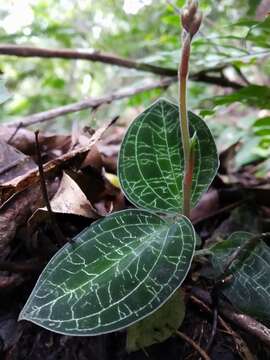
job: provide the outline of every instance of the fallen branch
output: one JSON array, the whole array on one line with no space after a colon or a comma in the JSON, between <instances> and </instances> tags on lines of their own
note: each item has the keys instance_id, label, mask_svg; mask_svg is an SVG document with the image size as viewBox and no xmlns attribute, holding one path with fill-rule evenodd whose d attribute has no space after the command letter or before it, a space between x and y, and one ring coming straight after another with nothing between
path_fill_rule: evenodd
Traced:
<instances>
[{"instance_id":1,"label":"fallen branch","mask_svg":"<svg viewBox=\"0 0 270 360\"><path fill-rule=\"evenodd\" d=\"M141 71L145 71L164 76L177 76L177 69L165 68L154 65L132 60L127 59L123 58L110 54L106 53L102 53L98 51L82 50L74 49L76 50L68 49L56 49L38 48L27 46L14 45L6 44L2 44L0 47L0 55L8 55L20 57L28 57L51 58L79 59L84 60L88 60L94 62L99 62L107 64L114 65L131 69L135 69Z\"/></svg>"},{"instance_id":2,"label":"fallen branch","mask_svg":"<svg viewBox=\"0 0 270 360\"><path fill-rule=\"evenodd\" d=\"M138 61L122 58L111 54L103 53L96 51L72 49L56 49L38 48L27 46L3 44L0 47L0 55L7 55L21 57L57 58L72 59L78 59L85 60L118 66L126 68L133 69L140 71L149 72L157 75L173 77L177 75L177 69L167 68ZM241 84L230 80L223 76L210 76L210 73L217 73L220 75L220 69L213 68L201 71L195 74L190 74L190 80L199 82L203 82L224 87L229 87L235 89L239 89L243 87Z\"/></svg>"},{"instance_id":3,"label":"fallen branch","mask_svg":"<svg viewBox=\"0 0 270 360\"><path fill-rule=\"evenodd\" d=\"M224 330L223 329L224 332L232 337L234 341L237 351L246 355L245 359L252 359L252 356L247 345L240 335L233 330L223 319L220 315L219 316L218 314L217 319L219 323ZM190 300L195 304L202 310L208 312L206 313L212 314L213 312L208 305L207 305L202 301L197 298L193 295L190 295Z\"/></svg>"},{"instance_id":4,"label":"fallen branch","mask_svg":"<svg viewBox=\"0 0 270 360\"><path fill-rule=\"evenodd\" d=\"M247 315L240 313L238 313L229 308L224 305L226 304L221 304L219 311L221 315L222 315L230 321L241 328L261 341L269 347L270 347L270 329L258 321ZM210 294L208 292L198 288L192 288L191 291L192 295L193 295L208 305L212 305L212 302Z\"/></svg>"},{"instance_id":5,"label":"fallen branch","mask_svg":"<svg viewBox=\"0 0 270 360\"><path fill-rule=\"evenodd\" d=\"M238 90L244 87L244 86L236 82L230 80L226 77L224 75L220 76L211 76L208 74L214 72L214 71L210 69L209 71L206 70L198 72L197 74L191 74L189 78L190 78L190 80L198 82L202 82L223 87L229 87L233 89Z\"/></svg>"},{"instance_id":6,"label":"fallen branch","mask_svg":"<svg viewBox=\"0 0 270 360\"><path fill-rule=\"evenodd\" d=\"M176 334L182 339L189 343L201 356L204 360L210 360L210 358L204 350L192 339L183 333L179 331L176 331Z\"/></svg>"},{"instance_id":7,"label":"fallen branch","mask_svg":"<svg viewBox=\"0 0 270 360\"><path fill-rule=\"evenodd\" d=\"M50 110L42 112L27 116L17 121L12 122L7 125L10 126L17 126L20 124L21 127L26 127L38 123L44 122L53 119L57 117L91 108L96 108L104 104L110 103L114 101L133 96L142 92L158 88L165 88L169 86L174 82L177 81L177 78L172 77L170 78L165 78L158 81L153 82L134 88L127 88L118 91L114 93L97 98L88 98L79 102L63 106Z\"/></svg>"}]
</instances>

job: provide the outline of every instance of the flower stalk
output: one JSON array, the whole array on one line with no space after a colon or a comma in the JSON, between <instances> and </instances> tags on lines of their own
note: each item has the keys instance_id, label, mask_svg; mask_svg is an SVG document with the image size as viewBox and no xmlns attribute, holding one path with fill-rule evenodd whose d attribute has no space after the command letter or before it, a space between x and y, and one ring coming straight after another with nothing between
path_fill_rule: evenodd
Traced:
<instances>
[{"instance_id":1,"label":"flower stalk","mask_svg":"<svg viewBox=\"0 0 270 360\"><path fill-rule=\"evenodd\" d=\"M189 123L187 108L187 85L189 69L189 63L192 39L199 29L202 19L202 14L198 9L198 2L195 0L189 0L181 15L181 20L183 29L182 36L182 51L178 71L179 95L179 117L184 157L184 177L182 186L183 194L183 214L188 217L190 216L191 189L192 185L192 179L194 167L194 147L190 138Z\"/></svg>"}]
</instances>

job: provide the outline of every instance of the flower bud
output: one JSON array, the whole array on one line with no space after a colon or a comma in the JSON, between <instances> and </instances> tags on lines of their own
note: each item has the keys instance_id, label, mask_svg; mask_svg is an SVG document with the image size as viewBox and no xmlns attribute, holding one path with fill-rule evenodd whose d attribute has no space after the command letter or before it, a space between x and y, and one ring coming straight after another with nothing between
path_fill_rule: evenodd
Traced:
<instances>
[{"instance_id":1,"label":"flower bud","mask_svg":"<svg viewBox=\"0 0 270 360\"><path fill-rule=\"evenodd\" d=\"M193 36L197 33L200 27L202 20L202 12L197 12L194 17L193 21L190 27L190 35Z\"/></svg>"},{"instance_id":2,"label":"flower bud","mask_svg":"<svg viewBox=\"0 0 270 360\"><path fill-rule=\"evenodd\" d=\"M197 32L198 31L202 21L202 14L198 9L198 1L194 0L189 0L187 5L183 10L181 16L182 25L185 30L189 33L192 38Z\"/></svg>"}]
</instances>

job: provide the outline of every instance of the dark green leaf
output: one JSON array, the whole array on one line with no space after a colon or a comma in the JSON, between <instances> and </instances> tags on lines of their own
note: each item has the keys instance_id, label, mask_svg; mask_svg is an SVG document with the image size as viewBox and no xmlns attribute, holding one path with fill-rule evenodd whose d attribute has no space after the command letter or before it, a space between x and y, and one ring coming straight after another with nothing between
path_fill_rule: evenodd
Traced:
<instances>
[{"instance_id":1,"label":"dark green leaf","mask_svg":"<svg viewBox=\"0 0 270 360\"><path fill-rule=\"evenodd\" d=\"M243 246L243 248L232 264L230 271L233 275L232 281L228 282L223 292L236 308L263 321L270 321L270 291L269 287L270 271L270 248L262 241L251 243L245 247L243 244L248 244L251 238L254 238L254 234L243 232L236 232L227 239L211 248L212 255L211 260L212 264L218 275L222 274L225 265L230 255L232 255L239 246Z\"/></svg>"},{"instance_id":2,"label":"dark green leaf","mask_svg":"<svg viewBox=\"0 0 270 360\"><path fill-rule=\"evenodd\" d=\"M184 162L178 112L178 106L164 99L160 99L138 116L128 129L120 150L118 171L120 182L123 190L128 199L138 207L165 213L181 213L183 202L182 186L184 167ZM191 201L193 206L197 203L202 194L207 190L215 175L218 167L218 159L216 147L210 131L204 121L194 114L189 112L191 135L196 131L197 143L195 149L195 162L192 186L192 196Z\"/></svg>"},{"instance_id":3,"label":"dark green leaf","mask_svg":"<svg viewBox=\"0 0 270 360\"><path fill-rule=\"evenodd\" d=\"M189 220L183 217L176 224L171 224L157 216L145 211L135 210L127 210L110 215L104 219L95 223L77 237L74 244L69 244L63 247L51 260L40 277L32 293L20 315L20 319L26 319L55 332L72 335L93 335L110 332L126 327L138 321L158 309L164 302L168 300L183 281L189 269L195 246L195 237L194 230Z\"/></svg>"},{"instance_id":4,"label":"dark green leaf","mask_svg":"<svg viewBox=\"0 0 270 360\"><path fill-rule=\"evenodd\" d=\"M260 138L258 137L246 136L248 137L245 137L243 145L240 148L236 154L235 159L234 158L236 169L238 169L243 166L247 165L256 161L260 159L260 156L256 153L255 149L259 146Z\"/></svg>"},{"instance_id":5,"label":"dark green leaf","mask_svg":"<svg viewBox=\"0 0 270 360\"><path fill-rule=\"evenodd\" d=\"M261 2L261 0L248 0L249 8L248 15L254 15L256 11L257 8Z\"/></svg>"},{"instance_id":6,"label":"dark green leaf","mask_svg":"<svg viewBox=\"0 0 270 360\"><path fill-rule=\"evenodd\" d=\"M261 118L255 121L252 127L253 127L253 131L254 131L256 135L263 136L270 135L270 118L269 116L267 117Z\"/></svg>"},{"instance_id":7,"label":"dark green leaf","mask_svg":"<svg viewBox=\"0 0 270 360\"><path fill-rule=\"evenodd\" d=\"M270 20L269 16L263 21L258 21L255 25L250 28L246 37L246 40L253 42L257 47L268 48L270 47L269 41L270 31Z\"/></svg>"},{"instance_id":8,"label":"dark green leaf","mask_svg":"<svg viewBox=\"0 0 270 360\"><path fill-rule=\"evenodd\" d=\"M257 107L263 109L270 109L270 88L266 86L254 85L250 85L228 95L214 97L212 100L214 105L227 105L236 102L240 102L247 105Z\"/></svg>"}]
</instances>

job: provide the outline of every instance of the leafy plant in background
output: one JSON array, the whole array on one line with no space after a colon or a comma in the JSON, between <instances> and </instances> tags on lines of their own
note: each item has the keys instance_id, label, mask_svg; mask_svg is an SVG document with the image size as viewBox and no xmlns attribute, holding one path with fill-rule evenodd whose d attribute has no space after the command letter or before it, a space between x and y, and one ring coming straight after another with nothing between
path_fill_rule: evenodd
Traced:
<instances>
[{"instance_id":1,"label":"leafy plant in background","mask_svg":"<svg viewBox=\"0 0 270 360\"><path fill-rule=\"evenodd\" d=\"M194 229L189 219L190 209L195 206L214 178L218 167L218 158L215 144L209 129L202 119L191 112L187 112L186 101L186 88L191 41L201 24L201 14L196 1L188 1L188 6L182 12L183 37L182 54L179 69L179 106L161 98L138 116L128 129L120 150L118 170L121 186L126 196L138 209L129 209L114 213L94 223L75 238L73 244L67 244L53 257L44 270L20 315L20 319L29 320L52 331L69 335L97 335L122 329L137 323L143 327L143 321L148 321L149 315L155 312L156 318L164 322L164 316L158 316L156 311L167 311L170 303L174 304L174 295L181 297L177 291L188 273L195 250L196 236ZM239 287L239 279L244 276L249 287L247 291L249 295L270 296L266 288L264 295L257 294L257 289L265 289L265 277L258 277L265 256L270 256L264 245L259 254L255 250L258 238L254 244L252 234L234 234L233 240L224 241L223 245L212 248L207 252L211 257L214 269L225 261L226 257L234 253L240 241L249 246L243 246L241 256L230 264L229 270L237 274L227 288L226 296L235 298L234 305L247 312L252 312L249 305L241 306L242 293ZM253 263L253 256L258 260L253 272L248 272ZM222 271L228 271L228 266L216 271L218 277ZM263 314L267 311L266 302L262 301L264 308ZM247 257L251 262L245 267ZM254 275L257 279L254 287ZM184 314L178 314L179 319Z\"/></svg>"},{"instance_id":2,"label":"leafy plant in background","mask_svg":"<svg viewBox=\"0 0 270 360\"><path fill-rule=\"evenodd\" d=\"M29 6L33 15L33 23L19 26L14 12L9 13L9 8L15 9L20 3L9 6L9 2L4 2L1 8L3 23L10 14L15 19L12 28L0 27L0 39L3 44L31 44L35 46L55 48L87 49L91 48L112 53L117 49L117 55L132 59L145 59L170 68L177 67L179 57L178 44L179 40L178 15L164 0L152 0L152 5L143 7L137 15L128 15L123 9L123 1L113 2L102 0L95 2L88 2L75 7L73 0L63 2L37 0ZM5 112L0 113L0 121L12 120L25 115L67 104L90 95L97 96L104 94L103 85L106 81L106 91L110 92L127 85L127 79L138 81L145 80L145 72L128 72L124 69L119 70L96 63L85 61L67 61L63 59L19 59L1 55L0 60L0 67L9 81L8 85L14 94L12 101L4 105ZM263 38L257 35L256 24L248 16L254 16L259 1L229 0L221 0L217 2L210 0L201 0L200 5L207 17L202 30L203 35L193 40L192 63L191 74L196 73L202 69L237 64L241 72L255 74L259 71L269 77L269 63L266 58L266 47L269 37L266 32L267 25L261 30L265 32ZM190 90L195 95L190 98L190 107L198 110L198 102L203 98L216 95L216 88L196 82L190 82ZM159 95L158 89L132 98L132 104L147 104ZM123 114L130 102L113 102L106 116L111 116L113 110L118 114ZM57 123L57 131L69 128L74 116L67 116ZM86 125L89 121L88 112L79 112L76 117ZM245 38L245 31L251 27L256 31L256 37ZM177 87L171 86L169 90L170 96L174 96ZM185 0L174 0L177 6L182 7ZM244 25L240 28L231 23L240 21ZM45 127L55 131L54 125L49 123ZM262 53L264 49L265 63L261 64ZM100 120L105 118L96 114ZM261 22L257 21L258 28ZM216 51L217 46L220 51Z\"/></svg>"},{"instance_id":3,"label":"leafy plant in background","mask_svg":"<svg viewBox=\"0 0 270 360\"><path fill-rule=\"evenodd\" d=\"M219 129L217 136L216 136L218 148L220 143L222 144L221 148L225 149L226 141L228 146L233 144L239 142L240 146L234 159L235 168L236 170L255 161L266 160L260 167L261 168L257 173L259 176L266 175L269 170L269 163L268 159L270 154L270 133L269 129L270 125L270 119L267 115L269 111L270 97L270 93L267 80L269 64L267 60L269 53L270 18L268 16L262 21L253 20L246 18L241 19L232 25L232 28L245 33L241 38L246 47L245 52L242 57L231 58L230 61L232 65L239 73L243 83L246 83L241 88L228 94L216 96L202 100L200 106L207 109L206 111L202 110L201 113L207 114L211 108L210 113L215 117L218 110L222 107L228 111L228 106L238 103L242 112L248 116L241 114L241 118L234 125L228 122L224 123L223 129ZM260 78L260 84L256 84L249 81L250 77L254 82L254 76L251 70L256 63L262 65L255 80L258 81L257 77ZM250 116L250 109L254 112L262 109L265 115L259 114ZM209 125L212 129L219 126L213 117L213 126Z\"/></svg>"}]
</instances>

